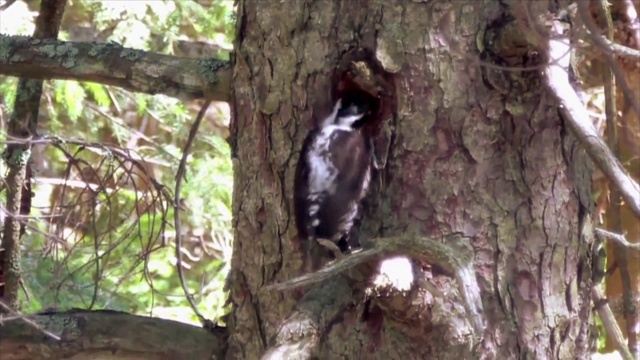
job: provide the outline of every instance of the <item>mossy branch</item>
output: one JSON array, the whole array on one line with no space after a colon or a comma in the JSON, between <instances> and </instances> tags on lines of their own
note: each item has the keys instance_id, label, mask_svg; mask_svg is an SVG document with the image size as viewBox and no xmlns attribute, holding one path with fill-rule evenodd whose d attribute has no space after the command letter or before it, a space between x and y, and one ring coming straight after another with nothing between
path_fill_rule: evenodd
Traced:
<instances>
[{"instance_id":1,"label":"mossy branch","mask_svg":"<svg viewBox=\"0 0 640 360\"><path fill-rule=\"evenodd\" d=\"M232 70L229 62L213 59L192 59L159 54L123 47L116 43L90 43L35 39L34 37L0 35L0 75L13 76L40 80L59 79L91 82L120 87L130 91L149 94L162 94L185 100L207 98L213 101L229 101Z\"/></svg>"},{"instance_id":2,"label":"mossy branch","mask_svg":"<svg viewBox=\"0 0 640 360\"><path fill-rule=\"evenodd\" d=\"M9 358L38 360L51 358L51 354L55 354L57 358L96 359L223 359L228 338L226 329L218 327L210 330L170 320L128 314L121 312L104 310L98 311L73 310L65 312L54 312L20 316L27 319L14 318L0 326L0 354L10 354ZM59 334L60 340L54 340L43 332Z\"/></svg>"},{"instance_id":3,"label":"mossy branch","mask_svg":"<svg viewBox=\"0 0 640 360\"><path fill-rule=\"evenodd\" d=\"M437 267L449 275L455 278L462 301L470 321L477 335L481 336L484 330L484 320L482 303L473 265L473 261L464 253L442 242L418 236L402 235L394 237L379 238L372 241L374 247L348 256L315 272L298 277L285 282L267 286L264 290L277 290L282 291L315 284L300 301L294 311L283 323L277 336L276 344L269 349L263 359L281 358L284 354L302 359L307 358L302 353L309 355L325 324L330 322L334 315L354 301L344 278L339 275L361 264L378 258L399 255L406 255ZM331 297L332 303L326 306L312 306L308 304L317 304L321 299L326 298L328 293L339 294L333 287L344 287L344 292L349 293L349 298L340 300L340 296ZM319 283L330 278L335 281Z\"/></svg>"}]
</instances>

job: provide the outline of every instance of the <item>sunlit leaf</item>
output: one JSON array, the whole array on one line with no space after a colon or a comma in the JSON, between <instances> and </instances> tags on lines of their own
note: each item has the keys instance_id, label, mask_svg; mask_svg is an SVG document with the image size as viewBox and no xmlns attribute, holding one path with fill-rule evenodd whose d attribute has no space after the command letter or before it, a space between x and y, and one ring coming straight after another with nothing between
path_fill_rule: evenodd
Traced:
<instances>
[{"instance_id":1,"label":"sunlit leaf","mask_svg":"<svg viewBox=\"0 0 640 360\"><path fill-rule=\"evenodd\" d=\"M82 85L90 92L92 96L94 101L100 106L106 106L110 105L111 101L109 96L106 90L104 85L96 83L87 82Z\"/></svg>"}]
</instances>

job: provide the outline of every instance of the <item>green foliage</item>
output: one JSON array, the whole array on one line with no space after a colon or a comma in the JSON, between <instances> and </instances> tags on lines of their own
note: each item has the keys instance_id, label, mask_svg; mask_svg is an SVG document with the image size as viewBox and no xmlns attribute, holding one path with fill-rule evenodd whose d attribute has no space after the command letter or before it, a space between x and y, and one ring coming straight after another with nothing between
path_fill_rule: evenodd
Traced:
<instances>
[{"instance_id":1,"label":"green foliage","mask_svg":"<svg viewBox=\"0 0 640 360\"><path fill-rule=\"evenodd\" d=\"M0 77L0 93L2 97L3 112L11 112L10 108L14 103L15 99L18 80L15 78Z\"/></svg>"},{"instance_id":2,"label":"green foliage","mask_svg":"<svg viewBox=\"0 0 640 360\"><path fill-rule=\"evenodd\" d=\"M45 82L40 111L39 133L61 139L35 148L31 159L37 172L32 205L30 227L24 237L23 270L28 297L23 295L24 310L30 312L48 308L107 308L198 323L182 292L176 269L172 198L177 166L198 106L164 96L149 96L99 84L68 81ZM231 199L233 180L229 148L225 140L229 115L225 104L213 104L219 115L208 116L194 142L182 191L181 219L184 269L187 286L204 314L214 320L225 314L226 295L223 290L231 253ZM111 1L75 0L67 5L60 38L75 41L116 41L124 46L173 54L176 42L205 41L224 49L231 49L233 26L233 1ZM28 34L33 31L33 20L39 4L18 2L2 14L22 21L2 30L10 34ZM1 141L6 139L6 122L13 106L17 82L15 78L0 77ZM7 191L0 191L0 200L4 201Z\"/></svg>"},{"instance_id":3,"label":"green foliage","mask_svg":"<svg viewBox=\"0 0 640 360\"><path fill-rule=\"evenodd\" d=\"M62 81L54 81L55 87L55 99L58 104L62 105L66 112L66 114L71 121L75 123L81 113L83 107L83 103L85 99L85 92L82 86L78 82Z\"/></svg>"},{"instance_id":4,"label":"green foliage","mask_svg":"<svg viewBox=\"0 0 640 360\"><path fill-rule=\"evenodd\" d=\"M101 107L105 107L110 105L110 101L109 96L104 86L100 84L87 82L82 84L91 95L96 104Z\"/></svg>"},{"instance_id":5,"label":"green foliage","mask_svg":"<svg viewBox=\"0 0 640 360\"><path fill-rule=\"evenodd\" d=\"M135 101L137 105L137 111L138 115L144 115L145 113L148 109L148 96L147 96L140 94L134 94L135 96Z\"/></svg>"}]
</instances>

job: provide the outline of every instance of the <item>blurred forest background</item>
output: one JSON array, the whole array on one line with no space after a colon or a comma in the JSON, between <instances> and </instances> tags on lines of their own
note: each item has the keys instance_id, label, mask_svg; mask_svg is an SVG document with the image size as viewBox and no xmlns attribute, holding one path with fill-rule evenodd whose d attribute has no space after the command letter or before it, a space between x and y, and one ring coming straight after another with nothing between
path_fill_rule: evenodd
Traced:
<instances>
[{"instance_id":1,"label":"blurred forest background","mask_svg":"<svg viewBox=\"0 0 640 360\"><path fill-rule=\"evenodd\" d=\"M120 88L93 83L56 80L45 82L41 104L38 134L53 140L34 146L32 157L34 195L30 219L23 240L24 291L21 295L22 311L29 313L49 308L111 309L199 324L184 295L176 271L172 195L178 165L188 133L202 101L183 102L171 97L130 93ZM205 317L216 320L226 312L223 287L231 254L231 200L233 179L229 148L225 139L228 135L229 107L227 103L212 103L192 147L181 195L183 246L182 257L188 288L196 291L194 298ZM229 59L233 31L233 1L110 1L74 0L67 3L59 39L73 41L117 42L123 46L159 53L194 58L210 57ZM0 13L0 33L8 35L32 35L40 1L18 1ZM8 119L14 102L17 78L0 76L0 144L4 147ZM6 191L0 190L0 205L5 203ZM0 161L0 174L6 175L6 164ZM0 210L2 220L6 214Z\"/></svg>"},{"instance_id":2,"label":"blurred forest background","mask_svg":"<svg viewBox=\"0 0 640 360\"><path fill-rule=\"evenodd\" d=\"M21 295L22 312L30 313L50 308L112 309L200 325L182 290L176 269L173 192L178 164L192 123L203 101L183 102L164 95L150 96L94 83L55 80L45 82L38 123L41 139L32 151L33 197L30 219L23 240L22 268L24 285ZM209 108L192 148L181 196L183 246L182 255L188 288L197 291L194 300L205 317L217 321L227 312L224 286L232 249L232 221L231 204L233 177L228 137L229 109L228 103L214 103ZM92 0L69 0L58 39L81 42L118 43L126 47L184 57L229 59L235 28L233 0L98 1ZM585 45L578 53L575 70L584 87L584 100L588 103L594 125L606 137L605 95L602 78L603 61L598 52ZM594 174L594 201L597 205L596 224L616 233L624 233L630 242L640 240L640 226L631 212L624 208L610 211L608 180L598 170ZM637 181L640 177L640 121L629 105L618 107L619 159ZM8 35L32 35L40 1L18 1L0 13L0 33ZM7 123L15 97L17 78L0 76L0 147L10 140L6 136ZM606 279L608 297L616 314L622 314L620 300L625 289L618 275ZM628 253L631 292L637 305L640 261L636 247ZM623 65L636 98L640 93L638 60ZM607 259L612 274L615 270L615 252L609 245ZM6 202L6 192L0 183L0 205ZM6 164L0 161L0 176L6 175ZM605 333L600 330L600 345L605 346ZM0 206L0 226L6 214Z\"/></svg>"}]
</instances>

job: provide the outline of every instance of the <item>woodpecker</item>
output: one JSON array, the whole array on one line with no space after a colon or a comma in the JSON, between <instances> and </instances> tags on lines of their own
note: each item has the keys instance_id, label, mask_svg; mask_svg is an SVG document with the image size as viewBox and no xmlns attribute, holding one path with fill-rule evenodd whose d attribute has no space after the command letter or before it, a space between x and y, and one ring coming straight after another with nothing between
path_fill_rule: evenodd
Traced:
<instances>
[{"instance_id":1,"label":"woodpecker","mask_svg":"<svg viewBox=\"0 0 640 360\"><path fill-rule=\"evenodd\" d=\"M363 117L367 110L365 106L347 98L337 99L331 113L315 128L311 130L304 140L297 166L294 183L294 202L296 226L301 241L305 265L317 270L317 256L310 255L311 248L316 246L310 242L317 242L330 249L336 259L342 258L342 254L350 251L349 237L362 200L366 194L370 183L373 151L371 142L363 131ZM307 263L311 256L311 263Z\"/></svg>"}]
</instances>

